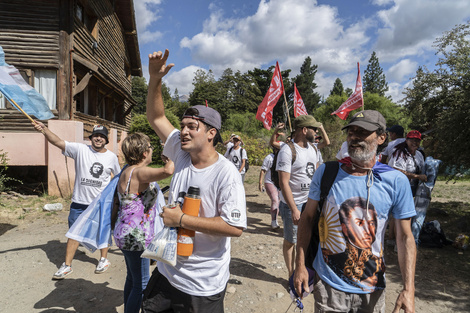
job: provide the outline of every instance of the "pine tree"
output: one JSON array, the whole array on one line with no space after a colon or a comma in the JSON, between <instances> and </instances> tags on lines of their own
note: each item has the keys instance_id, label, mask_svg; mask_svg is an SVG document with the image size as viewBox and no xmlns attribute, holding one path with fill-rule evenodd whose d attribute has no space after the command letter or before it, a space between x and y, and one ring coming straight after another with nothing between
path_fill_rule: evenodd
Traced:
<instances>
[{"instance_id":1,"label":"pine tree","mask_svg":"<svg viewBox=\"0 0 470 313\"><path fill-rule=\"evenodd\" d=\"M334 83L332 90L330 91L330 95L335 95L342 96L344 92L344 88L342 83L340 79L341 78L337 78Z\"/></svg>"},{"instance_id":2,"label":"pine tree","mask_svg":"<svg viewBox=\"0 0 470 313\"><path fill-rule=\"evenodd\" d=\"M312 63L311 57L307 57L301 67L299 76L298 74L294 81L300 93L306 107L308 113L311 114L318 105L320 101L320 95L314 90L317 88L317 84L314 82L315 76L317 72L318 65Z\"/></svg>"},{"instance_id":3,"label":"pine tree","mask_svg":"<svg viewBox=\"0 0 470 313\"><path fill-rule=\"evenodd\" d=\"M376 55L375 50L371 56L368 63L367 68L364 73L363 82L363 92L375 93L381 95L379 96L384 96L386 91L388 91L388 86L385 75L382 68L380 66L378 58Z\"/></svg>"}]
</instances>

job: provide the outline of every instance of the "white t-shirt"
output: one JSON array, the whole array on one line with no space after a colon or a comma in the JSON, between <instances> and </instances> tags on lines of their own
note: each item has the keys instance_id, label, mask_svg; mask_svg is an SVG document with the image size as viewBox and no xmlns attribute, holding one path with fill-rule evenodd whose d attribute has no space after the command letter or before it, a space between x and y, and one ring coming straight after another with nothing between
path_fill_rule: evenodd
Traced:
<instances>
[{"instance_id":1,"label":"white t-shirt","mask_svg":"<svg viewBox=\"0 0 470 313\"><path fill-rule=\"evenodd\" d=\"M101 193L111 180L111 174L116 175L121 171L117 156L112 152L108 150L103 153L95 151L92 147L84 144L65 141L65 148L63 155L74 159L75 163L75 178L74 189L72 197L72 202L87 205L89 205L99 193Z\"/></svg>"},{"instance_id":2,"label":"white t-shirt","mask_svg":"<svg viewBox=\"0 0 470 313\"><path fill-rule=\"evenodd\" d=\"M287 144L282 147L278 155L276 167L276 170L286 172L291 174L290 177L289 183L295 203L298 205L307 202L309 189L312 178L320 159L318 151L311 145L307 143L307 148L302 148L294 142L294 146L296 151L296 160L292 165L292 153L291 148ZM286 203L282 193L279 196L282 202Z\"/></svg>"},{"instance_id":3,"label":"white t-shirt","mask_svg":"<svg viewBox=\"0 0 470 313\"><path fill-rule=\"evenodd\" d=\"M242 162L242 160L243 159L248 160L246 150L240 147L239 149L235 150L235 148L229 149L226 152L224 156L225 157L229 160L236 166L237 170L239 170L241 166ZM244 167L240 173L241 174L243 174L247 171ZM241 153L240 154L240 149L242 149Z\"/></svg>"},{"instance_id":4,"label":"white t-shirt","mask_svg":"<svg viewBox=\"0 0 470 313\"><path fill-rule=\"evenodd\" d=\"M347 141L344 141L342 144L342 145L339 152L336 155L336 159L340 160L349 156L348 151L348 146Z\"/></svg>"},{"instance_id":5,"label":"white t-shirt","mask_svg":"<svg viewBox=\"0 0 470 313\"><path fill-rule=\"evenodd\" d=\"M393 153L396 146L397 145L405 141L407 139L403 138L398 138L390 142L389 143L387 147L386 147L382 153L382 155L385 155L389 157L389 159L388 159L389 161Z\"/></svg>"},{"instance_id":6,"label":"white t-shirt","mask_svg":"<svg viewBox=\"0 0 470 313\"><path fill-rule=\"evenodd\" d=\"M422 152L416 151L414 156L408 155L406 159L403 157L403 153L400 157L395 156L395 157L391 156L391 158L388 163L389 166L393 168L397 168L401 170L416 174L424 174L425 170L425 165L424 158ZM413 186L419 183L419 179L411 179L409 183Z\"/></svg>"},{"instance_id":7,"label":"white t-shirt","mask_svg":"<svg viewBox=\"0 0 470 313\"><path fill-rule=\"evenodd\" d=\"M274 154L272 153L265 157L262 164L261 169L266 171L264 182L266 183L275 184L272 182L271 175L271 168L273 165L274 158Z\"/></svg>"},{"instance_id":8,"label":"white t-shirt","mask_svg":"<svg viewBox=\"0 0 470 313\"><path fill-rule=\"evenodd\" d=\"M236 169L229 161L220 154L217 162L203 169L197 169L192 165L190 155L181 149L180 132L175 129L168 137L163 153L175 162L175 169L170 186L170 195L177 198L180 192L186 192L191 185L200 187L201 203L199 216L209 218L220 216L226 222L230 225L246 229L247 225L245 192L241 178ZM188 257L178 256L176 267L158 261L158 269L176 289L191 295L200 296L208 296L216 294L224 290L229 278L230 250L230 237L213 235L197 232L195 234L193 254Z\"/></svg>"}]
</instances>

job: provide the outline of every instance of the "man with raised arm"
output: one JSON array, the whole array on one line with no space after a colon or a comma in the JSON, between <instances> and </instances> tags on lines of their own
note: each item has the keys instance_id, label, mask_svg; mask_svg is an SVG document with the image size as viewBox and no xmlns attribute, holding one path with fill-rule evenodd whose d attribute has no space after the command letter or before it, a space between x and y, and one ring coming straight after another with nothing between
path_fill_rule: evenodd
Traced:
<instances>
[{"instance_id":1,"label":"man with raised arm","mask_svg":"<svg viewBox=\"0 0 470 313\"><path fill-rule=\"evenodd\" d=\"M315 312L385 312L385 298L384 233L388 222L389 212L394 216L397 235L398 261L400 265L403 283L403 289L398 296L393 313L397 313L402 309L408 313L414 313L414 280L416 257L416 246L411 230L411 219L416 213L407 178L404 174L376 161L377 154L386 140L386 125L384 117L378 111L366 110L354 115L348 125L343 128L347 133L348 157L338 162L338 172L326 198L322 199L324 205L319 209L322 179L326 167L322 166L316 171L312 181L305 210L300 218L294 283L295 291L302 297L301 289L308 290L308 273L305 262L305 257L309 244L316 253L313 263L308 265L316 270L314 281ZM319 242L311 245L312 225L319 213Z\"/></svg>"},{"instance_id":2,"label":"man with raised arm","mask_svg":"<svg viewBox=\"0 0 470 313\"><path fill-rule=\"evenodd\" d=\"M74 187L68 220L69 229L83 212L84 212L94 199L101 193L111 180L111 174L116 175L120 173L120 168L117 156L112 152L106 149L105 146L108 142L108 131L106 127L101 125L97 125L93 128L93 132L89 137L92 145L86 145L82 143L69 142L62 139L52 132L42 122L36 121L33 125L38 132L42 132L47 140L53 145L59 148L65 156L74 159L76 173ZM79 246L79 242L69 238L67 242L65 260L57 272L53 275L53 279L59 280L63 279L72 273L72 262L75 254ZM95 270L97 274L105 272L111 264L107 258L108 248L100 249L101 257Z\"/></svg>"},{"instance_id":3,"label":"man with raised arm","mask_svg":"<svg viewBox=\"0 0 470 313\"><path fill-rule=\"evenodd\" d=\"M160 51L149 55L149 69L150 79L148 88L147 117L151 126L159 137L165 142L164 154L175 162L175 170L170 186L170 202L182 200L190 185L200 187L201 204L198 217L183 214L179 204L174 209L163 208L162 218L165 226L180 227L195 231L193 254L188 257L178 256L176 267L158 261L147 288L144 292L143 312L224 312L223 303L226 287L229 277L230 249L230 237L238 237L246 227L246 206L245 193L240 174L230 161L216 151L215 146L221 139L219 131L221 127L221 118L219 113L211 108L199 105L190 108L183 114L180 125L181 130L175 129L165 116L162 94L162 79L174 65L165 65L169 54L167 49L164 54Z\"/></svg>"}]
</instances>

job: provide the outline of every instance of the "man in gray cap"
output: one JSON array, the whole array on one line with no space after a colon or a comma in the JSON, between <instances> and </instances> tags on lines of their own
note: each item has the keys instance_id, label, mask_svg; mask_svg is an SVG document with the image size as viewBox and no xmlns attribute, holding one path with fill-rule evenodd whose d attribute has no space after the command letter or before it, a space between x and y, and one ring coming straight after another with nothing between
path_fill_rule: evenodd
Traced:
<instances>
[{"instance_id":1,"label":"man in gray cap","mask_svg":"<svg viewBox=\"0 0 470 313\"><path fill-rule=\"evenodd\" d=\"M290 278L294 270L295 252L295 245L297 241L297 227L302 209L306 202L311 180L315 171L319 166L321 161L320 152L312 143L319 128L322 124L316 121L315 118L309 115L300 115L294 121L294 127L295 133L293 138L293 142L290 141L283 145L279 152L276 165L276 169L279 174L279 183L281 191L279 210L284 226L283 254L288 272Z\"/></svg>"},{"instance_id":2,"label":"man in gray cap","mask_svg":"<svg viewBox=\"0 0 470 313\"><path fill-rule=\"evenodd\" d=\"M47 140L52 144L60 149L65 156L72 158L75 162L75 178L74 187L68 220L69 228L86 209L97 196L101 193L111 180L111 175L117 175L120 171L119 163L116 155L112 152L106 149L105 145L109 143L108 136L108 131L106 127L101 125L94 126L92 134L89 137L92 145L65 141L52 132L42 122L36 121L33 125L37 131L42 132ZM78 241L69 238L67 242L65 261L53 276L53 279L62 280L73 272L71 265L76 251L79 245ZM100 249L101 257L95 270L96 274L105 272L111 264L107 257L108 248Z\"/></svg>"},{"instance_id":3,"label":"man in gray cap","mask_svg":"<svg viewBox=\"0 0 470 313\"><path fill-rule=\"evenodd\" d=\"M223 302L229 277L230 249L230 237L239 237L246 228L246 204L245 193L241 177L236 168L230 161L216 151L215 146L220 140L221 118L219 113L211 108L201 105L191 107L183 114L180 125L181 130L177 130L166 118L162 96L162 79L174 65L166 63L169 53L167 49L164 54L160 51L149 55L149 69L150 77L148 89L147 117L151 126L162 141L166 142L163 154L175 162L175 171L171 181L169 203L176 203L183 199L190 186L199 187L201 200L198 217L183 214L179 203L175 208L163 208L162 218L165 225L195 231L194 239L186 243L194 243L194 250L190 256L178 256L176 267L159 261L144 292L142 312L224 312Z\"/></svg>"},{"instance_id":4,"label":"man in gray cap","mask_svg":"<svg viewBox=\"0 0 470 313\"><path fill-rule=\"evenodd\" d=\"M365 110L354 115L348 125L343 128L347 133L347 141L349 158L338 164L338 172L327 196L324 200L322 208L318 208L321 192L321 182L326 166L321 166L316 172L312 181L305 210L300 219L294 285L297 294L302 295L301 288L308 290L308 272L305 265L305 255L311 239L312 225L316 215L320 214L318 226L321 231L319 235L319 243L311 247L318 253L311 265L315 270L314 286L315 312L385 312L385 266L383 253L384 247L383 239L390 212L396 220L398 257L403 281L403 289L398 295L394 311L414 312L414 280L416 257L416 246L411 230L411 218L416 214L413 199L406 175L376 161L377 152L386 140L385 130L386 126L385 120L379 112L371 110ZM349 205L349 213L342 217L344 221L340 223L341 209Z\"/></svg>"}]
</instances>

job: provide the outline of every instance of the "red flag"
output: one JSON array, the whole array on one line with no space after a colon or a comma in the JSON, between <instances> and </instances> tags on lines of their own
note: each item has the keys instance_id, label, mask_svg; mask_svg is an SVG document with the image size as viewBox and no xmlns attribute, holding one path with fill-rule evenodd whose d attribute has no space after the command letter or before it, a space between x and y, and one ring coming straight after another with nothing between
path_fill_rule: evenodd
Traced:
<instances>
[{"instance_id":1,"label":"red flag","mask_svg":"<svg viewBox=\"0 0 470 313\"><path fill-rule=\"evenodd\" d=\"M270 131L272 124L272 112L274 107L284 91L283 83L279 66L278 62L276 62L276 66L273 75L269 89L259 107L255 118L262 122L264 127Z\"/></svg>"},{"instance_id":2,"label":"red flag","mask_svg":"<svg viewBox=\"0 0 470 313\"><path fill-rule=\"evenodd\" d=\"M205 102L206 107L208 107L208 103L206 99Z\"/></svg>"},{"instance_id":3,"label":"red flag","mask_svg":"<svg viewBox=\"0 0 470 313\"><path fill-rule=\"evenodd\" d=\"M298 90L296 87L296 84L294 84L294 117L298 117L300 115L308 115L306 108Z\"/></svg>"},{"instance_id":4,"label":"red flag","mask_svg":"<svg viewBox=\"0 0 470 313\"><path fill-rule=\"evenodd\" d=\"M355 90L354 93L334 112L330 114L332 115L336 114L339 117L344 120L346 119L350 111L354 110L362 106L363 106L363 98L362 85L360 73L359 62L358 63L358 72Z\"/></svg>"}]
</instances>

